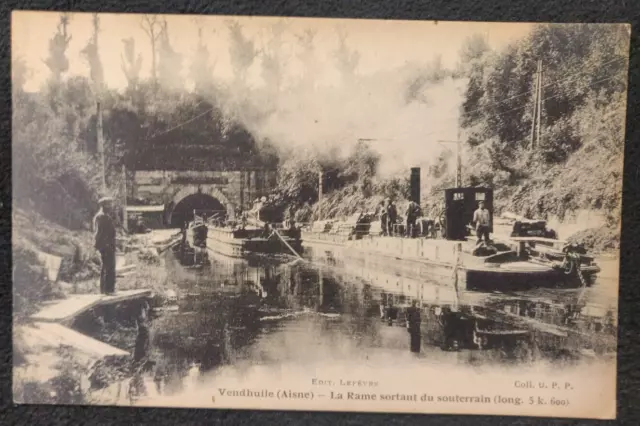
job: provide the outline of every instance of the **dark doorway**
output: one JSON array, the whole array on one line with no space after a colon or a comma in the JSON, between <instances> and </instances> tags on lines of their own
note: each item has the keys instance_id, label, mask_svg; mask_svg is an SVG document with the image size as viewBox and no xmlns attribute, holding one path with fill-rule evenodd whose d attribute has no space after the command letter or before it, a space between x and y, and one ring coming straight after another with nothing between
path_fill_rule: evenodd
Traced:
<instances>
[{"instance_id":1,"label":"dark doorway","mask_svg":"<svg viewBox=\"0 0 640 426\"><path fill-rule=\"evenodd\" d=\"M226 209L224 205L214 197L204 194L192 194L179 201L175 206L170 216L170 226L173 228L179 228L183 226L185 222L193 220L194 210L198 210L201 213L206 213L208 217L211 217L214 212L226 212Z\"/></svg>"}]
</instances>

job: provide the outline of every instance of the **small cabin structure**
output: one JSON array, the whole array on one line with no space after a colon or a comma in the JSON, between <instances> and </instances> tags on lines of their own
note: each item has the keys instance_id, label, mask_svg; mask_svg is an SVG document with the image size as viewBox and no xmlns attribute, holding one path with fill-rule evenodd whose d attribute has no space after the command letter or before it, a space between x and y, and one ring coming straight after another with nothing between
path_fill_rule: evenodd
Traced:
<instances>
[{"instance_id":1,"label":"small cabin structure","mask_svg":"<svg viewBox=\"0 0 640 426\"><path fill-rule=\"evenodd\" d=\"M492 188L472 187L465 188L453 188L445 189L445 237L449 240L463 240L470 234L467 226L472 223L474 213L477 208L480 201L485 202L485 207L489 210L491 219L491 225L490 232L493 232L493 192Z\"/></svg>"}]
</instances>

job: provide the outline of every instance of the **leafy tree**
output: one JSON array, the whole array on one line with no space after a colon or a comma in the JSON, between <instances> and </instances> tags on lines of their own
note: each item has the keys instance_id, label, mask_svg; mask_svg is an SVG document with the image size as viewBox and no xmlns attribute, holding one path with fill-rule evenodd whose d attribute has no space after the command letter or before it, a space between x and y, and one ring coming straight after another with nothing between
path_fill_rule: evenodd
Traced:
<instances>
[{"instance_id":1,"label":"leafy tree","mask_svg":"<svg viewBox=\"0 0 640 426\"><path fill-rule=\"evenodd\" d=\"M202 35L202 28L198 27L198 43L189 72L189 77L194 83L196 92L201 93L210 92L212 85L212 74L216 63L210 64L210 53L207 47L203 42Z\"/></svg>"},{"instance_id":2,"label":"leafy tree","mask_svg":"<svg viewBox=\"0 0 640 426\"><path fill-rule=\"evenodd\" d=\"M228 23L228 29L230 37L230 41L229 52L236 82L243 86L246 82L246 77L248 70L254 62L257 52L254 42L246 37L243 33L241 25L236 21L232 21Z\"/></svg>"},{"instance_id":3,"label":"leafy tree","mask_svg":"<svg viewBox=\"0 0 640 426\"><path fill-rule=\"evenodd\" d=\"M470 77L475 69L482 66L482 62L485 56L490 53L491 49L485 36L481 34L474 34L467 39L461 48L459 54L459 60L456 71L458 77Z\"/></svg>"},{"instance_id":4,"label":"leafy tree","mask_svg":"<svg viewBox=\"0 0 640 426\"><path fill-rule=\"evenodd\" d=\"M618 191L614 181L607 189L595 181L590 185L584 184L597 176L599 182L609 181L609 176L618 175L622 157L621 150L613 148L623 146L623 112L629 35L623 26L577 24L573 25L537 24L527 37L500 52L489 52L479 37L470 40L461 53L461 68L469 81L462 109L461 125L468 135L467 142L470 149L470 163L466 169L471 183L495 186L505 208L533 215L542 204L548 212L563 215L568 211L584 208L611 208L615 217L619 212ZM543 71L542 80L541 138L532 152L531 141L537 61L542 60ZM603 132L600 124L608 113L608 131ZM594 153L595 146L610 146L609 151Z\"/></svg>"},{"instance_id":5,"label":"leafy tree","mask_svg":"<svg viewBox=\"0 0 640 426\"><path fill-rule=\"evenodd\" d=\"M373 151L367 143L363 141L359 141L356 145L353 151L346 160L343 166L341 177L348 183L354 183L356 188L361 192L365 198L371 197L373 188L373 180L376 175L378 165L380 161L380 156L377 152Z\"/></svg>"},{"instance_id":6,"label":"leafy tree","mask_svg":"<svg viewBox=\"0 0 640 426\"><path fill-rule=\"evenodd\" d=\"M99 54L98 45L98 38L100 29L99 24L99 19L98 14L94 14L92 22L93 24L93 35L85 47L81 52L85 59L88 63L90 68L90 76L95 88L96 93L102 92L104 83L103 76L103 69Z\"/></svg>"},{"instance_id":7,"label":"leafy tree","mask_svg":"<svg viewBox=\"0 0 640 426\"><path fill-rule=\"evenodd\" d=\"M51 79L55 82L59 82L61 79L63 74L68 71L69 63L66 54L71 38L67 31L70 18L68 14L64 13L60 15L60 20L56 32L49 42L49 57L44 61L51 73Z\"/></svg>"},{"instance_id":8,"label":"leafy tree","mask_svg":"<svg viewBox=\"0 0 640 426\"><path fill-rule=\"evenodd\" d=\"M26 62L24 58L20 56L15 56L17 57L12 58L11 68L12 74L12 90L14 97L18 94L24 92L24 87L26 83L32 72L28 67Z\"/></svg>"},{"instance_id":9,"label":"leafy tree","mask_svg":"<svg viewBox=\"0 0 640 426\"><path fill-rule=\"evenodd\" d=\"M156 85L158 81L157 66L158 44L160 40L162 29L162 25L160 19L155 15L143 15L141 23L141 27L148 37L151 45L152 60L151 64L152 82Z\"/></svg>"},{"instance_id":10,"label":"leafy tree","mask_svg":"<svg viewBox=\"0 0 640 426\"><path fill-rule=\"evenodd\" d=\"M267 43L261 50L262 72L262 76L269 92L276 93L280 91L283 80L284 72L286 68L286 59L282 54L283 43L282 36L284 34L285 26L281 21L270 28L270 38Z\"/></svg>"},{"instance_id":11,"label":"leafy tree","mask_svg":"<svg viewBox=\"0 0 640 426\"><path fill-rule=\"evenodd\" d=\"M306 88L310 88L314 87L317 76L320 72L320 62L318 61L315 49L315 39L317 32L308 28L302 34L296 35L301 50L297 55L297 57L304 67L302 81L302 87Z\"/></svg>"},{"instance_id":12,"label":"leafy tree","mask_svg":"<svg viewBox=\"0 0 640 426\"><path fill-rule=\"evenodd\" d=\"M346 83L348 83L352 81L355 75L360 59L360 54L359 52L348 47L347 42L347 37L343 27L339 27L336 32L338 37L338 47L334 52L334 57L337 67Z\"/></svg>"},{"instance_id":13,"label":"leafy tree","mask_svg":"<svg viewBox=\"0 0 640 426\"><path fill-rule=\"evenodd\" d=\"M169 35L167 20L163 20L160 25L158 53L158 76L160 84L166 89L175 90L182 88L183 86L180 73L181 67L182 55L175 51L171 45Z\"/></svg>"},{"instance_id":14,"label":"leafy tree","mask_svg":"<svg viewBox=\"0 0 640 426\"><path fill-rule=\"evenodd\" d=\"M142 56L139 52L136 55L135 40L131 37L122 40L124 47L124 51L121 57L122 59L122 68L128 83L128 90L132 91L137 88L140 78L139 76L142 65Z\"/></svg>"}]
</instances>

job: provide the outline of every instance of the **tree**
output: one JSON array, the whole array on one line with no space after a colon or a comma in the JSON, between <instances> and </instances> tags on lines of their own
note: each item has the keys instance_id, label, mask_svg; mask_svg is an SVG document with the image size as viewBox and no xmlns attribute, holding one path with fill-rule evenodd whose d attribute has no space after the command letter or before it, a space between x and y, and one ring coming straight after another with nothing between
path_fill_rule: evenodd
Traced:
<instances>
[{"instance_id":1,"label":"tree","mask_svg":"<svg viewBox=\"0 0 640 426\"><path fill-rule=\"evenodd\" d=\"M375 151L364 141L358 141L349 157L345 160L340 177L347 183L355 183L359 191L367 198L372 195L373 184L373 180L376 175L381 156Z\"/></svg>"},{"instance_id":2,"label":"tree","mask_svg":"<svg viewBox=\"0 0 640 426\"><path fill-rule=\"evenodd\" d=\"M420 68L410 76L405 91L405 99L408 104L413 101L428 102L424 94L424 90L428 85L441 82L447 75L450 72L443 67L441 55L435 55L431 61L427 65Z\"/></svg>"},{"instance_id":3,"label":"tree","mask_svg":"<svg viewBox=\"0 0 640 426\"><path fill-rule=\"evenodd\" d=\"M31 74L31 71L28 67L26 62L24 58L20 56L15 56L17 57L12 58L11 66L12 78L12 92L15 94L21 93L24 91L24 87L27 81Z\"/></svg>"},{"instance_id":4,"label":"tree","mask_svg":"<svg viewBox=\"0 0 640 426\"><path fill-rule=\"evenodd\" d=\"M103 89L104 82L103 79L103 69L99 54L98 43L98 36L100 31L98 14L93 14L92 24L93 22L93 35L85 47L81 52L81 54L89 64L91 79L94 85L94 89L96 93L100 93Z\"/></svg>"},{"instance_id":5,"label":"tree","mask_svg":"<svg viewBox=\"0 0 640 426\"><path fill-rule=\"evenodd\" d=\"M302 87L307 88L315 88L316 78L320 71L320 64L317 58L315 50L315 43L316 31L308 29L301 34L296 36L301 49L297 56L297 57L303 65Z\"/></svg>"},{"instance_id":6,"label":"tree","mask_svg":"<svg viewBox=\"0 0 640 426\"><path fill-rule=\"evenodd\" d=\"M202 27L199 26L198 31L198 43L189 71L189 77L193 82L195 87L195 91L199 93L205 92L212 87L212 73L216 63L210 64L210 53L202 38Z\"/></svg>"},{"instance_id":7,"label":"tree","mask_svg":"<svg viewBox=\"0 0 640 426\"><path fill-rule=\"evenodd\" d=\"M232 21L228 23L228 29L230 37L229 53L236 83L244 86L246 82L246 77L248 70L254 62L257 52L253 41L249 39L243 34L241 25L236 21Z\"/></svg>"},{"instance_id":8,"label":"tree","mask_svg":"<svg viewBox=\"0 0 640 426\"><path fill-rule=\"evenodd\" d=\"M459 59L456 71L460 77L469 77L473 69L481 64L481 62L485 55L491 51L490 47L485 36L481 34L474 34L467 39L461 48L459 54Z\"/></svg>"},{"instance_id":9,"label":"tree","mask_svg":"<svg viewBox=\"0 0 640 426\"><path fill-rule=\"evenodd\" d=\"M155 15L143 15L141 25L142 28L149 38L151 46L152 58L152 62L151 66L152 70L152 80L154 84L157 84L158 79L157 72L157 46L161 36L162 27L158 17Z\"/></svg>"},{"instance_id":10,"label":"tree","mask_svg":"<svg viewBox=\"0 0 640 426\"><path fill-rule=\"evenodd\" d=\"M467 165L469 181L497 187L496 198L504 194L502 204L515 212L523 214L536 211L538 201L549 208L548 212L562 216L564 212L584 208L602 208L619 209L617 186L611 177L620 174L621 151L614 147L623 145L624 104L629 36L624 26L537 24L529 35L499 52L489 52L481 38L476 37L463 48L460 59L469 79L462 110L461 124L468 136L471 163ZM531 142L535 86L538 59L543 63L543 78L541 91L540 138L531 152Z\"/></svg>"},{"instance_id":11,"label":"tree","mask_svg":"<svg viewBox=\"0 0 640 426\"><path fill-rule=\"evenodd\" d=\"M122 40L124 47L124 51L121 56L122 60L122 68L128 83L128 88L130 91L136 89L139 81L139 75L142 64L142 56L139 52L136 56L135 41L132 37Z\"/></svg>"},{"instance_id":12,"label":"tree","mask_svg":"<svg viewBox=\"0 0 640 426\"><path fill-rule=\"evenodd\" d=\"M273 93L278 93L281 89L286 61L282 53L283 42L282 38L285 28L283 22L279 22L270 28L270 38L266 45L262 47L261 51L262 69L262 77L269 91Z\"/></svg>"},{"instance_id":13,"label":"tree","mask_svg":"<svg viewBox=\"0 0 640 426\"><path fill-rule=\"evenodd\" d=\"M353 79L360 60L360 54L358 51L350 49L347 45L346 40L346 34L343 27L339 27L336 32L338 36L339 46L334 52L334 57L337 66L345 82L349 84Z\"/></svg>"},{"instance_id":14,"label":"tree","mask_svg":"<svg viewBox=\"0 0 640 426\"><path fill-rule=\"evenodd\" d=\"M158 59L158 78L160 83L165 89L174 90L184 87L180 73L182 66L182 55L175 51L171 45L169 36L168 25L165 19L160 24Z\"/></svg>"},{"instance_id":15,"label":"tree","mask_svg":"<svg viewBox=\"0 0 640 426\"><path fill-rule=\"evenodd\" d=\"M51 79L55 82L59 82L61 79L63 74L68 71L69 65L68 59L66 56L67 49L71 40L71 36L68 34L67 29L70 18L68 14L64 13L60 15L60 20L56 32L49 42L49 55L45 62L51 72Z\"/></svg>"}]
</instances>

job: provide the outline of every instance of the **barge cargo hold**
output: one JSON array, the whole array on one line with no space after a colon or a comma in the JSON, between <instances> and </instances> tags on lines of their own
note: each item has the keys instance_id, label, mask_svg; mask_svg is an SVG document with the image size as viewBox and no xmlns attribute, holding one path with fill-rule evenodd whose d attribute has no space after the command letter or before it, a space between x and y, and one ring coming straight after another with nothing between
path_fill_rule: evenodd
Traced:
<instances>
[{"instance_id":1,"label":"barge cargo hold","mask_svg":"<svg viewBox=\"0 0 640 426\"><path fill-rule=\"evenodd\" d=\"M503 244L495 244L503 250L491 256L476 256L472 253L476 244L472 241L460 242L456 241L423 239L410 239L394 237L366 237L356 240L340 240L330 235L320 235L304 231L302 235L306 247L330 257L396 263L399 267L401 263L412 268L418 267L424 276L436 276L442 278L456 277L458 288L462 290L495 291L521 290L542 287L574 288L592 283L600 268L589 259L585 259L580 265L580 275L576 269L573 261L563 266L561 260L536 261L530 258L519 256L517 250ZM554 252L558 258L563 256L560 251Z\"/></svg>"},{"instance_id":2,"label":"barge cargo hold","mask_svg":"<svg viewBox=\"0 0 640 426\"><path fill-rule=\"evenodd\" d=\"M268 232L261 228L254 228L236 229L225 227L217 227L209 224L206 247L210 250L231 257L240 258L252 253L273 254L293 254L292 249L298 254L302 253L302 243L299 230L285 230L272 228Z\"/></svg>"},{"instance_id":3,"label":"barge cargo hold","mask_svg":"<svg viewBox=\"0 0 640 426\"><path fill-rule=\"evenodd\" d=\"M321 258L325 256L371 262L392 262L399 267L419 268L421 275L455 279L456 286L461 290L494 291L524 290L534 288L571 288L586 287L594 282L600 268L582 247L546 237L553 233L545 228L538 234L532 230L528 235L522 229L529 229L520 222L513 224L512 232L493 236L492 243L483 250L479 249L474 237L469 236L468 224L472 222L474 209L481 200L492 210L493 192L488 188L455 188L445 190L445 207L439 232L426 231L417 238L381 236L380 225L356 223L352 220L350 232L344 232L344 223L319 222L301 232L305 246ZM536 221L535 225L547 226L543 221ZM428 227L432 229L436 220L432 220ZM493 233L493 216L491 229Z\"/></svg>"}]
</instances>

